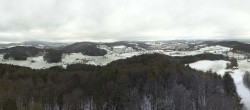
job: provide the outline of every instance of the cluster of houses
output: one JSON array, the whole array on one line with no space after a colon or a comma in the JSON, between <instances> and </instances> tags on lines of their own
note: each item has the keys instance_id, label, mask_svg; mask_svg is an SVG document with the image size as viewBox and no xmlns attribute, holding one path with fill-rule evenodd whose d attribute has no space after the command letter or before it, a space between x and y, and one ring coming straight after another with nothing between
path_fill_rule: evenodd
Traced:
<instances>
[{"instance_id":1,"label":"cluster of houses","mask_svg":"<svg viewBox=\"0 0 250 110\"><path fill-rule=\"evenodd\" d=\"M116 53L126 53L133 52L134 51L132 47L127 47L123 45L119 45L121 46L116 46L112 47L112 51Z\"/></svg>"},{"instance_id":2,"label":"cluster of houses","mask_svg":"<svg viewBox=\"0 0 250 110\"><path fill-rule=\"evenodd\" d=\"M99 45L98 48L112 51L112 52L121 54L122 53L127 53L132 52L135 50L131 47L129 47L122 45L110 47L106 45Z\"/></svg>"},{"instance_id":3,"label":"cluster of houses","mask_svg":"<svg viewBox=\"0 0 250 110\"><path fill-rule=\"evenodd\" d=\"M152 43L148 43L146 44L150 45L150 49L157 50L177 50L175 51L182 50L187 50L189 47L189 45L185 43L167 43L156 42Z\"/></svg>"}]
</instances>

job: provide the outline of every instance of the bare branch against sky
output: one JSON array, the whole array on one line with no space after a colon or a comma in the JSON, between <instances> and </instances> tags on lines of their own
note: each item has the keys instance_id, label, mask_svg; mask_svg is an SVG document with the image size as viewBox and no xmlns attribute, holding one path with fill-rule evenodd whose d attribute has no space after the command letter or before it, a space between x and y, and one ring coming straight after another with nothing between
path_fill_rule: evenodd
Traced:
<instances>
[{"instance_id":1,"label":"bare branch against sky","mask_svg":"<svg viewBox=\"0 0 250 110\"><path fill-rule=\"evenodd\" d=\"M15 42L29 40L67 41L75 41L79 40L84 41L88 40L93 41L104 41L127 40L159 40L182 39L246 39L250 38L250 13L249 0L0 0L0 42Z\"/></svg>"}]
</instances>

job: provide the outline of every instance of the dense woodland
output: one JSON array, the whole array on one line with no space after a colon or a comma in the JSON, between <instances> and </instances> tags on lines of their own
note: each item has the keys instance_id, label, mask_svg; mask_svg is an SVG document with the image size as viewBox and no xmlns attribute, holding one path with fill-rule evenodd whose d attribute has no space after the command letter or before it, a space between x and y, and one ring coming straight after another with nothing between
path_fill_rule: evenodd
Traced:
<instances>
[{"instance_id":1,"label":"dense woodland","mask_svg":"<svg viewBox=\"0 0 250 110\"><path fill-rule=\"evenodd\" d=\"M187 64L202 60L229 60L229 58L230 57L219 54L205 53L206 54L201 54L190 56L184 56L178 57L178 56L176 57L174 57L180 61L180 63Z\"/></svg>"},{"instance_id":2,"label":"dense woodland","mask_svg":"<svg viewBox=\"0 0 250 110\"><path fill-rule=\"evenodd\" d=\"M246 72L243 77L243 82L246 87L250 90L250 73L248 72Z\"/></svg>"},{"instance_id":3,"label":"dense woodland","mask_svg":"<svg viewBox=\"0 0 250 110\"><path fill-rule=\"evenodd\" d=\"M67 69L63 69L59 67L54 67L49 69L37 70L33 70L29 68L0 64L0 109L3 110L84 110L241 110L242 107L241 100L236 91L236 88L230 74L226 74L222 76L209 72L206 73L192 69L188 66L184 66L182 59L177 59L169 56L158 54L153 54L151 55L141 55L126 59L115 61L105 66L96 66L80 64L69 65Z\"/></svg>"},{"instance_id":4,"label":"dense woodland","mask_svg":"<svg viewBox=\"0 0 250 110\"><path fill-rule=\"evenodd\" d=\"M61 62L62 58L62 56L63 52L61 50L47 49L44 56L43 57L44 61L47 61L49 63L54 63Z\"/></svg>"},{"instance_id":5,"label":"dense woodland","mask_svg":"<svg viewBox=\"0 0 250 110\"><path fill-rule=\"evenodd\" d=\"M4 59L14 58L12 59L16 60L26 60L28 56L29 57L32 57L37 55L43 51L39 49L34 47L29 47L17 46L15 47L3 49L0 49L0 53L3 53L4 55Z\"/></svg>"},{"instance_id":6,"label":"dense woodland","mask_svg":"<svg viewBox=\"0 0 250 110\"><path fill-rule=\"evenodd\" d=\"M240 51L250 53L250 47L249 49L250 45L250 44L241 44L233 47L233 51Z\"/></svg>"},{"instance_id":7,"label":"dense woodland","mask_svg":"<svg viewBox=\"0 0 250 110\"><path fill-rule=\"evenodd\" d=\"M238 51L243 52L250 53L250 47L249 49L250 45L250 44L237 41L223 41L215 42L211 41L209 42L208 40L207 42L203 42L206 44L210 46L213 45L221 45L222 46L229 47L233 48L233 51L238 52Z\"/></svg>"},{"instance_id":8,"label":"dense woodland","mask_svg":"<svg viewBox=\"0 0 250 110\"><path fill-rule=\"evenodd\" d=\"M80 52L84 55L97 56L102 56L108 53L107 52L106 50L97 48L98 44L99 43L85 42L77 42L79 43L75 43L71 45L67 46L62 49L63 53L76 53Z\"/></svg>"}]
</instances>

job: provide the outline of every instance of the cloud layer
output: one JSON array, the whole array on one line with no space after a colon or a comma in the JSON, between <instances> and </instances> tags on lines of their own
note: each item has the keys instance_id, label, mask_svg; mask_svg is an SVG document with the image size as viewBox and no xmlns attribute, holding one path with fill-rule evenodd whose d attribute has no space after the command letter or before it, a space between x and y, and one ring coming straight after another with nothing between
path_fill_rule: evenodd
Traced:
<instances>
[{"instance_id":1,"label":"cloud layer","mask_svg":"<svg viewBox=\"0 0 250 110\"><path fill-rule=\"evenodd\" d=\"M250 38L250 0L168 0L0 0L0 42L15 42L29 40L69 41L104 41L127 40L159 40L182 39L246 39Z\"/></svg>"}]
</instances>

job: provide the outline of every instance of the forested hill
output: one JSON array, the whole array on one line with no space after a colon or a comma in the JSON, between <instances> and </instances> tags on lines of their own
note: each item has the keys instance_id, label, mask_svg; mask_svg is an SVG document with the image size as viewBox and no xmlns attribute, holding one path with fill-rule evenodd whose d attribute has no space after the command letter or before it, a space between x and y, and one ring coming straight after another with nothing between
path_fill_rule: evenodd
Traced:
<instances>
[{"instance_id":1,"label":"forested hill","mask_svg":"<svg viewBox=\"0 0 250 110\"><path fill-rule=\"evenodd\" d=\"M44 60L48 62L49 63L56 63L61 62L63 53L69 53L67 54L74 53L82 53L83 55L96 56L102 56L108 53L107 52L107 51L103 49L98 48L99 43L85 42L79 42L69 45L68 45L58 49L50 48L39 48L31 46L15 46L13 47L0 49L0 54L2 54L4 55L4 59L24 60L27 60L28 57L33 57L41 55L44 55Z\"/></svg>"},{"instance_id":2,"label":"forested hill","mask_svg":"<svg viewBox=\"0 0 250 110\"><path fill-rule=\"evenodd\" d=\"M175 59L178 59L180 63L185 64L193 63L197 61L204 60L229 60L229 58L230 57L219 54L216 54L206 53L205 54L201 54L190 56L184 56L178 57L180 56L175 57Z\"/></svg>"},{"instance_id":3,"label":"forested hill","mask_svg":"<svg viewBox=\"0 0 250 110\"><path fill-rule=\"evenodd\" d=\"M162 65L169 66L167 65L175 66L177 64L182 64L180 65L187 64L202 60L229 60L229 58L230 57L219 54L204 53L206 54L201 54L189 56L175 56L173 57L161 54L152 54L154 55L149 54L145 54L138 56L137 56L130 58L123 60L125 59L120 59L116 61L111 62L108 66L116 65L116 66L120 65L119 66L123 65L128 66L135 64L133 63L144 65Z\"/></svg>"},{"instance_id":4,"label":"forested hill","mask_svg":"<svg viewBox=\"0 0 250 110\"><path fill-rule=\"evenodd\" d=\"M66 53L76 53L80 52L85 55L96 56L102 56L108 53L107 52L106 50L97 48L98 44L99 43L85 42L78 42L67 46L62 49L63 52Z\"/></svg>"},{"instance_id":5,"label":"forested hill","mask_svg":"<svg viewBox=\"0 0 250 110\"><path fill-rule=\"evenodd\" d=\"M1 54L4 53L4 59L14 58L12 59L16 60L26 60L28 56L29 57L32 57L37 55L42 52L42 50L34 47L27 47L21 46L17 46L15 47L3 49L0 49L0 52Z\"/></svg>"},{"instance_id":6,"label":"forested hill","mask_svg":"<svg viewBox=\"0 0 250 110\"><path fill-rule=\"evenodd\" d=\"M215 42L212 41L208 42L203 42L209 46L215 45L219 45L227 47L229 47L233 48L233 51L240 51L248 53L250 53L250 44L248 43L241 42L237 41L223 41Z\"/></svg>"},{"instance_id":7,"label":"forested hill","mask_svg":"<svg viewBox=\"0 0 250 110\"><path fill-rule=\"evenodd\" d=\"M111 63L106 66L96 66L76 64L74 65L69 65L67 69L62 69L54 67L49 69L41 70L34 70L27 68L0 64L0 109L5 110L56 110L57 108L61 110L146 110L214 110L240 110L242 106L234 84L233 80L229 74L221 77L216 74L212 74L211 72L205 73L187 67L177 59L172 57L160 54L153 54L149 55L141 55L126 59L116 61Z\"/></svg>"}]
</instances>

